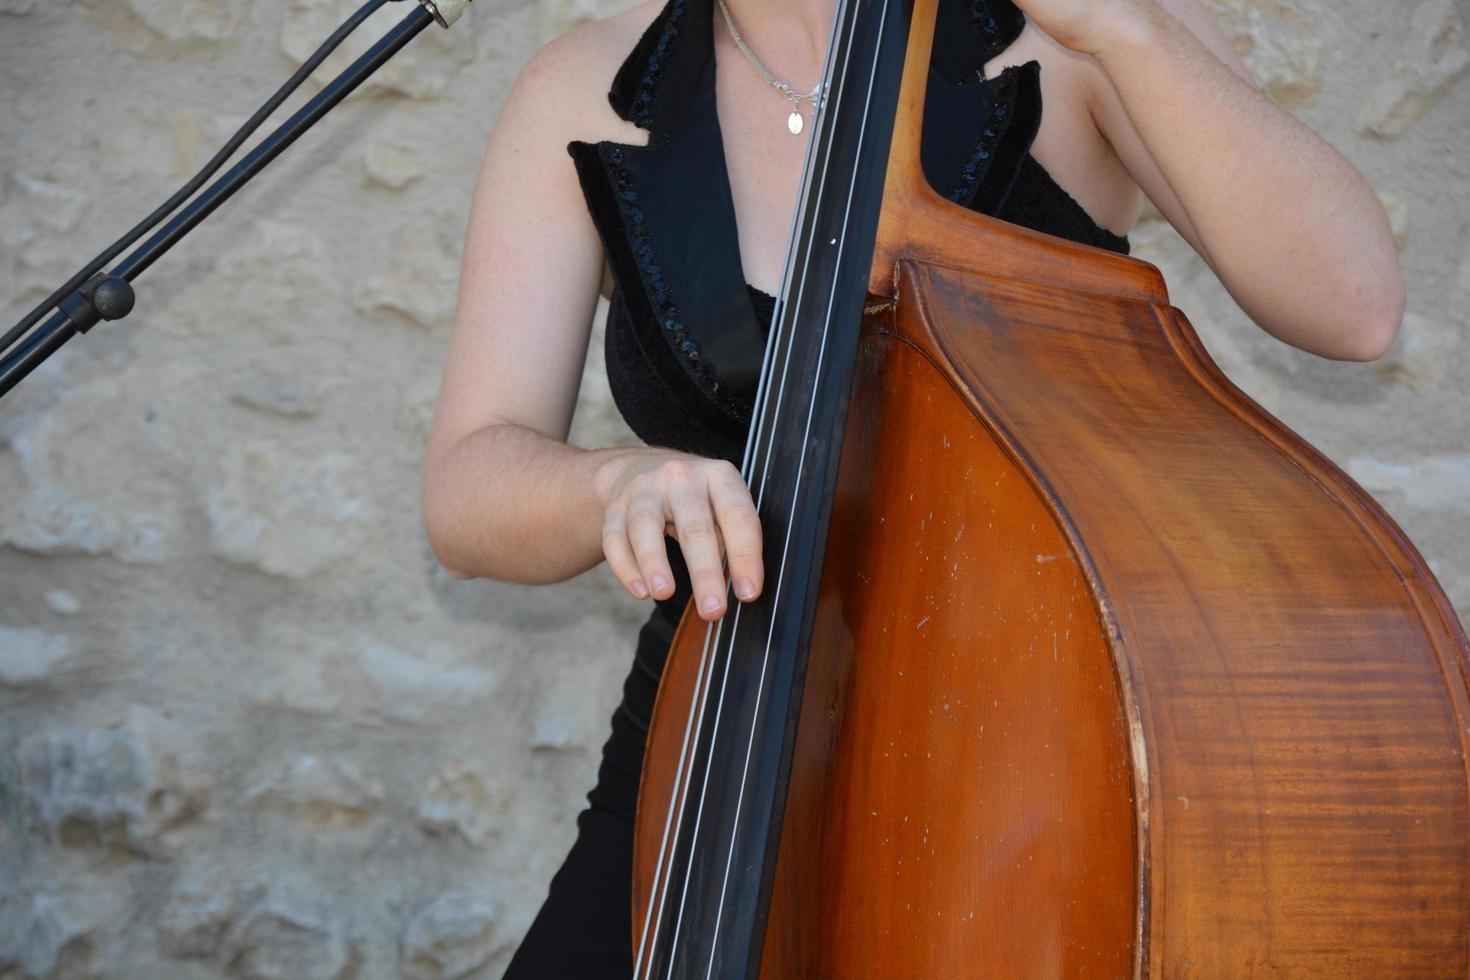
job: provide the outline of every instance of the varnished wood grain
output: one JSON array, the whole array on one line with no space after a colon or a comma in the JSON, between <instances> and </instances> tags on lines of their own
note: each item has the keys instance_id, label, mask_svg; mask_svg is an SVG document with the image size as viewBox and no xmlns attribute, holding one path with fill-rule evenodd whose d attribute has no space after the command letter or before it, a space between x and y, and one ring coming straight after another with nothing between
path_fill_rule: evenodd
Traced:
<instances>
[{"instance_id":1,"label":"varnished wood grain","mask_svg":"<svg viewBox=\"0 0 1470 980\"><path fill-rule=\"evenodd\" d=\"M1428 596L1443 595L1383 526L1386 517L1319 455L1288 452L1301 442L1238 392L1207 381L1187 319L1178 310L905 264L899 306L917 305L947 363L1015 455L1037 474L1095 570L1097 594L1114 636L1114 655L1138 710L1140 733L1134 763L1147 774L1149 961L1161 976L1464 977L1470 908L1464 727L1463 637Z\"/></svg>"},{"instance_id":2,"label":"varnished wood grain","mask_svg":"<svg viewBox=\"0 0 1470 980\"><path fill-rule=\"evenodd\" d=\"M1467 641L1440 587L1405 534L1348 476L1224 379L1149 263L1023 230L949 205L922 185L911 111L895 140L853 403L850 410L762 968L764 978L865 977L1465 978L1470 972L1470 708ZM644 910L705 632L691 611L675 642L654 716L639 807L635 920ZM926 55L932 0L916 13L915 49ZM902 101L922 105L922 73L911 72Z\"/></svg>"}]
</instances>

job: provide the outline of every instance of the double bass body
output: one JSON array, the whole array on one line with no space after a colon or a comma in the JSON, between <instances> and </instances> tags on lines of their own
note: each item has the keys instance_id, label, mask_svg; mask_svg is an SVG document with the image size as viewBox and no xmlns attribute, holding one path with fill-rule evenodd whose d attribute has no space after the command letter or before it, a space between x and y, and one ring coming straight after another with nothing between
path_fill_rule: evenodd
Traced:
<instances>
[{"instance_id":1,"label":"double bass body","mask_svg":"<svg viewBox=\"0 0 1470 980\"><path fill-rule=\"evenodd\" d=\"M917 5L842 456L761 963L764 978L1079 977L1465 977L1470 971L1470 705L1465 634L1421 557L1391 519L1340 470L1235 388L1213 364L1152 265L952 208L926 187L915 154L931 11ZM646 906L704 632L691 612L675 638L655 709L640 797L634 897L635 921Z\"/></svg>"}]
</instances>

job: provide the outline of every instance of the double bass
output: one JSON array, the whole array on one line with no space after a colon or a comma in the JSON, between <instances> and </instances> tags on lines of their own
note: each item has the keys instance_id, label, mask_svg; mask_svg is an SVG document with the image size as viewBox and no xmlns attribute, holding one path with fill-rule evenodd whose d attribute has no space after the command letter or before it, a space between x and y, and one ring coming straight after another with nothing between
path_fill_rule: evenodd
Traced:
<instances>
[{"instance_id":1,"label":"double bass","mask_svg":"<svg viewBox=\"0 0 1470 980\"><path fill-rule=\"evenodd\" d=\"M1151 263L1024 229L945 202L924 180L918 142L937 0L841 0L743 467L765 529L766 592L713 625L686 611L665 667L648 738L636 823L633 937L636 978L1465 977L1470 971L1470 701L1467 640L1445 596L1407 536L1357 484L1221 374Z\"/></svg>"}]
</instances>

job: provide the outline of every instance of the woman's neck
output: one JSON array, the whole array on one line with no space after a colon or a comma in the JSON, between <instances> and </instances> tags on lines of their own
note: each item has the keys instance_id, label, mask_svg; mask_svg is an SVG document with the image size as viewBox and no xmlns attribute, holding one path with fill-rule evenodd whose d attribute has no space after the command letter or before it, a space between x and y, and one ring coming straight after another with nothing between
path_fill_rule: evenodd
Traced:
<instances>
[{"instance_id":1,"label":"woman's neck","mask_svg":"<svg viewBox=\"0 0 1470 980\"><path fill-rule=\"evenodd\" d=\"M838 0L725 0L736 28L767 69L796 88L809 88L818 79L827 49ZM724 30L723 18L716 16L719 31Z\"/></svg>"}]
</instances>

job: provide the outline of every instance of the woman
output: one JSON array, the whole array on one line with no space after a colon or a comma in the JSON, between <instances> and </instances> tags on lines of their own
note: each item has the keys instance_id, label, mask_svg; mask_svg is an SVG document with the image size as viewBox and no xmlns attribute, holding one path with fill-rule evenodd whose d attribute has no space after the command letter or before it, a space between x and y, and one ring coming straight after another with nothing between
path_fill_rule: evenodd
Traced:
<instances>
[{"instance_id":1,"label":"woman","mask_svg":"<svg viewBox=\"0 0 1470 980\"><path fill-rule=\"evenodd\" d=\"M430 545L454 576L558 582L604 561L633 596L654 601L575 842L507 976L610 977L631 974L629 899L633 816L646 722L675 623L691 595L707 621L727 612L723 555L738 598L754 598L763 587L759 521L737 467L803 164L807 123L837 0L656 0L558 37L531 60L512 89L487 149L470 215L456 322L426 458L422 500ZM1193 0L945 0L926 115L924 167L934 185L957 203L1056 235L1124 252L1144 194L1196 249L1259 326L1285 342L1332 359L1373 360L1393 341L1405 295L1388 219L1372 188L1338 153L1262 95L1211 17ZM619 408L648 447L586 450L565 445L597 297L606 278L612 286L607 335L608 373Z\"/></svg>"}]
</instances>

